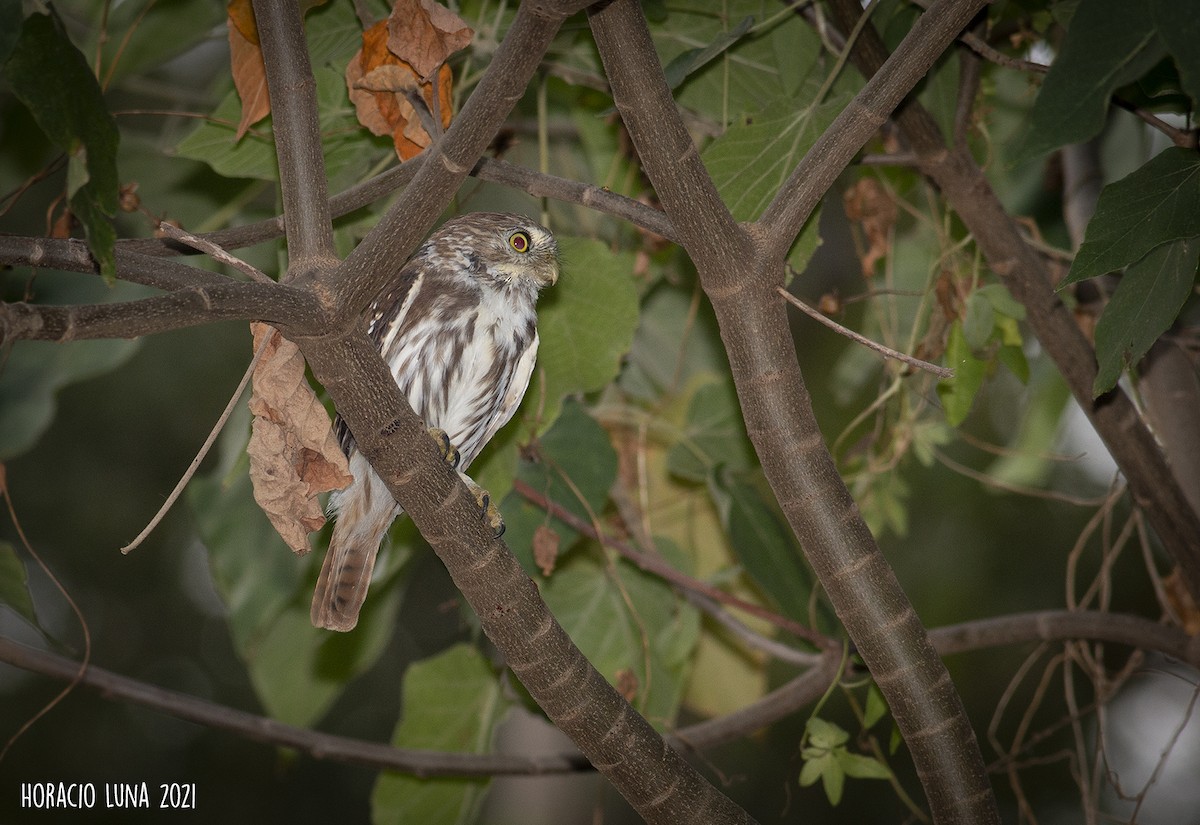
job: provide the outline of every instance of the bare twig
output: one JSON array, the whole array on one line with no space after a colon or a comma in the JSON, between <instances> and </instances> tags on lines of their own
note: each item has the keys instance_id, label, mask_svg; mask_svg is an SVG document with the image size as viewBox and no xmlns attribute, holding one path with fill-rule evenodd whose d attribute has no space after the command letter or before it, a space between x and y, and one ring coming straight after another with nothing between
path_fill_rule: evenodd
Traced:
<instances>
[{"instance_id":1,"label":"bare twig","mask_svg":"<svg viewBox=\"0 0 1200 825\"><path fill-rule=\"evenodd\" d=\"M274 330L271 335L266 336L255 352L250 363L225 408L190 464L156 514L135 538L119 550L123 554L127 554L138 547L160 522L177 500L214 444L217 437L223 430L251 379L259 362L278 332Z\"/></svg>"},{"instance_id":2,"label":"bare twig","mask_svg":"<svg viewBox=\"0 0 1200 825\"><path fill-rule=\"evenodd\" d=\"M263 283L274 283L272 279L256 267L241 259L231 254L213 240L195 235L166 221L158 223L158 231L170 238L184 243L199 251L207 253L211 258L238 270L253 280Z\"/></svg>"},{"instance_id":3,"label":"bare twig","mask_svg":"<svg viewBox=\"0 0 1200 825\"><path fill-rule=\"evenodd\" d=\"M915 358L874 341L834 321L802 301L780 285L776 291L783 297L810 317L842 335L888 358L898 360L915 368L929 372L943 379L953 378L954 370Z\"/></svg>"},{"instance_id":4,"label":"bare twig","mask_svg":"<svg viewBox=\"0 0 1200 825\"><path fill-rule=\"evenodd\" d=\"M41 718L61 701L83 680L91 658L92 648L90 629L81 610L66 588L33 547L25 533L16 512L7 480L7 469L0 463L0 494L4 498L11 521L24 549L34 560L67 603L79 622L83 637L83 657L80 662L71 664L73 669L64 674L69 680L67 685L35 714L24 722L12 735L0 750L0 761L2 761L15 742Z\"/></svg>"}]
</instances>

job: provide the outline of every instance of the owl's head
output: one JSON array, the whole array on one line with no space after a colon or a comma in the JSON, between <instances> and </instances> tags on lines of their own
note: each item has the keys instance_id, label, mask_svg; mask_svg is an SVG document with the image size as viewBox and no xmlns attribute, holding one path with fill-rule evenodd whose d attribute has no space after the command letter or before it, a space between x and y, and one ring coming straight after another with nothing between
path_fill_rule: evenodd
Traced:
<instances>
[{"instance_id":1,"label":"owl's head","mask_svg":"<svg viewBox=\"0 0 1200 825\"><path fill-rule=\"evenodd\" d=\"M557 243L550 231L533 220L517 214L476 212L457 217L444 224L431 239L452 244L460 254L464 254L476 276L512 285L531 286L539 290L556 282L559 274L559 260Z\"/></svg>"}]
</instances>

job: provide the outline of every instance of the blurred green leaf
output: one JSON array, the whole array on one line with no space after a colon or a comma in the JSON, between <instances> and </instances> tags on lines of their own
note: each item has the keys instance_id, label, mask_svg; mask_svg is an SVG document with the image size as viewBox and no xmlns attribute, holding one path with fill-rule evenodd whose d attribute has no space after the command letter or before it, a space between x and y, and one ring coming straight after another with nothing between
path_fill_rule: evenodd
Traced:
<instances>
[{"instance_id":1,"label":"blurred green leaf","mask_svg":"<svg viewBox=\"0 0 1200 825\"><path fill-rule=\"evenodd\" d=\"M1120 269L1141 259L1154 248L1169 242L1200 236L1200 157L1193 151L1174 147L1163 151L1130 175L1104 188L1100 196L1095 213L1088 225L1085 238L1073 261L1070 272L1058 288Z\"/></svg>"},{"instance_id":2,"label":"blurred green leaf","mask_svg":"<svg viewBox=\"0 0 1200 825\"><path fill-rule=\"evenodd\" d=\"M938 382L937 390L945 412L947 422L952 426L957 426L963 422L971 410L975 397L982 385L987 368L987 363L975 357L963 334L961 322L955 321L951 328L948 338L945 356L945 365L955 370L955 377Z\"/></svg>"},{"instance_id":3,"label":"blurred green leaf","mask_svg":"<svg viewBox=\"0 0 1200 825\"><path fill-rule=\"evenodd\" d=\"M686 50L671 60L664 70L668 85L674 90L687 78L731 47L749 31L754 22L754 17L748 16L742 19L736 27L721 32L707 45Z\"/></svg>"},{"instance_id":4,"label":"blurred green leaf","mask_svg":"<svg viewBox=\"0 0 1200 825\"><path fill-rule=\"evenodd\" d=\"M869 729L887 715L889 708L881 692L875 683L871 682L868 687L863 724L864 729Z\"/></svg>"},{"instance_id":5,"label":"blurred green leaf","mask_svg":"<svg viewBox=\"0 0 1200 825\"><path fill-rule=\"evenodd\" d=\"M833 94L819 104L801 103L795 98L778 99L753 115L744 117L732 125L703 151L702 157L724 202L738 221L756 220L775 196L798 162L851 98L848 93ZM819 210L815 210L789 255L789 264L799 272L804 269L820 242L817 229ZM811 98L818 90L814 87L806 90Z\"/></svg>"},{"instance_id":6,"label":"blurred green leaf","mask_svg":"<svg viewBox=\"0 0 1200 825\"><path fill-rule=\"evenodd\" d=\"M116 214L119 184L116 160L119 132L105 104L102 91L86 60L69 38L60 19L51 7L50 14L34 14L26 18L5 68L5 75L13 92L29 110L49 140L68 155L68 195L72 213L83 226L92 252L106 281L114 282L116 274L114 254L116 233L109 219ZM64 90L69 90L70 106L62 105Z\"/></svg>"},{"instance_id":7,"label":"blurred green leaf","mask_svg":"<svg viewBox=\"0 0 1200 825\"><path fill-rule=\"evenodd\" d=\"M507 714L512 704L492 667L474 646L459 644L408 668L403 681L401 718L390 741L394 747L471 754L488 753L496 727ZM467 778L424 778L385 772L377 779L372 796L372 824L377 825L400 825L404 823L440 823L465 825L476 821L487 785L487 779Z\"/></svg>"},{"instance_id":8,"label":"blurred green leaf","mask_svg":"<svg viewBox=\"0 0 1200 825\"><path fill-rule=\"evenodd\" d=\"M845 775L852 778L869 779L888 779L891 775L891 771L886 764L873 757L857 754L842 750L836 754L836 758Z\"/></svg>"},{"instance_id":9,"label":"blurred green leaf","mask_svg":"<svg viewBox=\"0 0 1200 825\"><path fill-rule=\"evenodd\" d=\"M1172 325L1184 303L1193 291L1200 257L1200 237L1161 245L1127 269L1098 322L1095 331L1096 353L1099 367L1092 394L1097 397L1115 386L1124 368L1140 361L1158 337Z\"/></svg>"},{"instance_id":10,"label":"blurred green leaf","mask_svg":"<svg viewBox=\"0 0 1200 825\"><path fill-rule=\"evenodd\" d=\"M519 463L517 476L536 491L588 523L603 510L617 472L617 457L607 434L579 403L568 400L553 427L537 441L536 459ZM505 540L532 575L538 570L533 560L532 544L535 531L542 525L551 527L559 536L559 553L567 551L579 537L578 533L518 493L510 492L502 507L506 522Z\"/></svg>"},{"instance_id":11,"label":"blurred green leaf","mask_svg":"<svg viewBox=\"0 0 1200 825\"><path fill-rule=\"evenodd\" d=\"M655 725L669 725L677 713L691 664L690 653L699 637L700 625L698 612L678 597L664 581L641 571L621 559L614 564L602 564L594 554L578 554L541 583L541 594L557 619L593 665L612 684L622 680L633 687L632 705ZM627 682L627 674L633 674L633 682Z\"/></svg>"},{"instance_id":12,"label":"blurred green leaf","mask_svg":"<svg viewBox=\"0 0 1200 825\"><path fill-rule=\"evenodd\" d=\"M0 603L11 608L32 624L37 625L37 619L28 585L28 576L24 565L12 544L6 541L0 541Z\"/></svg>"},{"instance_id":13,"label":"blurred green leaf","mask_svg":"<svg viewBox=\"0 0 1200 825\"><path fill-rule=\"evenodd\" d=\"M1017 159L1032 159L1067 144L1083 142L1098 134L1103 127L1113 91L1141 76L1161 60L1165 53L1164 44L1156 33L1146 4L1114 0L1090 0L1080 4L1070 23L1062 49L1053 62L1033 107L1030 127L1017 149Z\"/></svg>"},{"instance_id":14,"label":"blurred green leaf","mask_svg":"<svg viewBox=\"0 0 1200 825\"><path fill-rule=\"evenodd\" d=\"M19 341L8 354L0 374L0 460L8 460L31 449L53 421L57 405L55 396L64 387L111 371L127 361L139 348L140 340L93 340L61 344L41 341Z\"/></svg>"},{"instance_id":15,"label":"blurred green leaf","mask_svg":"<svg viewBox=\"0 0 1200 825\"><path fill-rule=\"evenodd\" d=\"M1200 49L1195 48L1200 41L1200 15L1187 3L1176 0L1149 0L1149 9L1156 31L1165 43L1178 69L1184 90L1191 99L1193 110L1200 108Z\"/></svg>"},{"instance_id":16,"label":"blurred green leaf","mask_svg":"<svg viewBox=\"0 0 1200 825\"><path fill-rule=\"evenodd\" d=\"M704 482L718 466L739 471L756 466L757 462L743 425L739 403L731 380L727 379L702 384L693 394L688 407L686 424L680 440L672 446L667 456L668 470L673 474L691 481Z\"/></svg>"},{"instance_id":17,"label":"blurred green leaf","mask_svg":"<svg viewBox=\"0 0 1200 825\"><path fill-rule=\"evenodd\" d=\"M242 404L221 437L219 466L210 476L194 478L187 493L199 533L207 549L216 589L229 611L228 621L235 647L245 664L256 692L268 713L281 721L304 726L315 722L341 693L350 678L365 670L378 659L393 631L402 593L399 588L373 587L356 630L342 635L313 627L309 616L312 588L321 553L298 559L285 545L254 500L244 455L248 431L248 412ZM408 547L392 547L391 554L407 558Z\"/></svg>"},{"instance_id":18,"label":"blurred green leaf","mask_svg":"<svg viewBox=\"0 0 1200 825\"><path fill-rule=\"evenodd\" d=\"M811 573L790 529L778 511L765 482L753 483L741 474L726 471L716 473L710 484L710 489L720 511L729 535L730 545L746 572L785 614L798 619L807 619L812 584Z\"/></svg>"},{"instance_id":19,"label":"blurred green leaf","mask_svg":"<svg viewBox=\"0 0 1200 825\"><path fill-rule=\"evenodd\" d=\"M656 401L660 396L680 393L696 379L715 380L729 372L728 363L711 308L707 301L701 299L698 285L678 286L660 282L649 292L643 302L640 323L637 328L626 365L620 376L620 385L623 391L636 398L646 401Z\"/></svg>"}]
</instances>

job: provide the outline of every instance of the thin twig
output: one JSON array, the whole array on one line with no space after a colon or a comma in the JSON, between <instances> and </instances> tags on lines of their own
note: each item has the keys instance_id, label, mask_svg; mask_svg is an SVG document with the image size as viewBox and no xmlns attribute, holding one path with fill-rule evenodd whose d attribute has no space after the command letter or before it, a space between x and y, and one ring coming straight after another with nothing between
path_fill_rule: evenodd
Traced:
<instances>
[{"instance_id":1,"label":"thin twig","mask_svg":"<svg viewBox=\"0 0 1200 825\"><path fill-rule=\"evenodd\" d=\"M158 223L158 231L170 238L185 244L199 251L206 253L214 259L236 269L254 280L264 283L275 283L272 279L260 270L252 265L231 254L215 242L193 234L166 221Z\"/></svg>"},{"instance_id":2,"label":"thin twig","mask_svg":"<svg viewBox=\"0 0 1200 825\"><path fill-rule=\"evenodd\" d=\"M138 547L160 522L178 499L211 449L217 437L223 430L251 379L258 364L275 337L279 334L277 330L273 330L260 344L232 396L209 434L190 464L158 511L136 538L119 550L123 554L127 554Z\"/></svg>"},{"instance_id":3,"label":"thin twig","mask_svg":"<svg viewBox=\"0 0 1200 825\"><path fill-rule=\"evenodd\" d=\"M92 649L90 630L81 610L68 591L33 547L27 537L19 521L7 482L6 467L0 462L0 494L4 498L12 524L25 550L34 560L63 597L79 621L83 636L83 657L64 688L35 714L24 722L8 740L0 751L0 761L2 761L15 742L40 719L60 702L82 681L89 666Z\"/></svg>"},{"instance_id":4,"label":"thin twig","mask_svg":"<svg viewBox=\"0 0 1200 825\"><path fill-rule=\"evenodd\" d=\"M809 306L782 287L777 287L775 291L810 317L842 335L887 357L900 361L911 366L931 373L943 379L948 379L954 377L954 370L933 364L897 351L870 339L836 322Z\"/></svg>"}]
</instances>

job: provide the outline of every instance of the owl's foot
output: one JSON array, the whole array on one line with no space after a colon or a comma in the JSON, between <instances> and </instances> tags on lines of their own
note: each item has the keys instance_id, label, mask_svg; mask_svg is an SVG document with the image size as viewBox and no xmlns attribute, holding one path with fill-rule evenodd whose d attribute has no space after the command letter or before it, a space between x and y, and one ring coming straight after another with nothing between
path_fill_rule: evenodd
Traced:
<instances>
[{"instance_id":1,"label":"owl's foot","mask_svg":"<svg viewBox=\"0 0 1200 825\"><path fill-rule=\"evenodd\" d=\"M482 518L493 531L496 538L502 536L505 530L505 525L501 514L497 507L492 503L489 493L464 474L463 479L473 494L482 511Z\"/></svg>"},{"instance_id":2,"label":"owl's foot","mask_svg":"<svg viewBox=\"0 0 1200 825\"><path fill-rule=\"evenodd\" d=\"M437 442L445 461L453 468L457 468L460 461L460 455L458 451L451 442L446 432L438 428L428 428L429 435Z\"/></svg>"}]
</instances>

